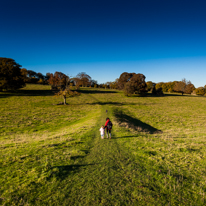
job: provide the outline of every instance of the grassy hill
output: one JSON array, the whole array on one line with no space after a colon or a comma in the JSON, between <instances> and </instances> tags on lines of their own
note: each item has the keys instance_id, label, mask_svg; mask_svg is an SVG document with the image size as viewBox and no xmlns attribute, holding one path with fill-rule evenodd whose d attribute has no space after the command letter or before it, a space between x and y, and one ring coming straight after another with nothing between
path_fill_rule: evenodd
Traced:
<instances>
[{"instance_id":1,"label":"grassy hill","mask_svg":"<svg viewBox=\"0 0 206 206\"><path fill-rule=\"evenodd\" d=\"M206 110L205 97L184 96L167 94L163 97L125 97L121 91L85 88L81 89L81 96L68 99L69 105L57 105L62 99L54 98L49 86L33 85L27 85L27 87L14 93L0 93L0 201L0 205L205 205L206 182L206 162L205 158L206 152L206 122ZM99 129L105 122L105 117L109 117L113 123L112 139L100 139Z\"/></svg>"}]
</instances>

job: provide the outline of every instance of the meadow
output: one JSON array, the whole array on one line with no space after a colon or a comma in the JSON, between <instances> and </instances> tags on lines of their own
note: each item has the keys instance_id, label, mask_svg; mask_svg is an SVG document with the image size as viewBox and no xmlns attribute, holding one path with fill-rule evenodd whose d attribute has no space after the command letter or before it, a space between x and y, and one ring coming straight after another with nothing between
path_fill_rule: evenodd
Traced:
<instances>
[{"instance_id":1,"label":"meadow","mask_svg":"<svg viewBox=\"0 0 206 206\"><path fill-rule=\"evenodd\" d=\"M0 205L117 205L206 205L205 195L206 191L206 111L205 97L173 94L166 94L160 98L150 95L143 97L125 97L121 91L100 89L81 88L81 96L66 99L69 105L56 105L64 100L56 98L48 85L28 85L24 88L15 92L0 92ZM106 116L110 118L113 123L112 139L101 139L99 129L105 122Z\"/></svg>"}]
</instances>

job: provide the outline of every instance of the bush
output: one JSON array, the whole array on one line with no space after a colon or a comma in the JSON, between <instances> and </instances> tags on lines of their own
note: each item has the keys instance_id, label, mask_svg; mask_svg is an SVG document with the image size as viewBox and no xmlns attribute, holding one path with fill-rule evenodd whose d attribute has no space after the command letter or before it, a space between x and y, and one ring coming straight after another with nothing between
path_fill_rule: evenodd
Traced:
<instances>
[{"instance_id":1,"label":"bush","mask_svg":"<svg viewBox=\"0 0 206 206\"><path fill-rule=\"evenodd\" d=\"M205 89L206 88L200 87L195 90L195 91L197 95L199 95L203 96L205 93Z\"/></svg>"}]
</instances>

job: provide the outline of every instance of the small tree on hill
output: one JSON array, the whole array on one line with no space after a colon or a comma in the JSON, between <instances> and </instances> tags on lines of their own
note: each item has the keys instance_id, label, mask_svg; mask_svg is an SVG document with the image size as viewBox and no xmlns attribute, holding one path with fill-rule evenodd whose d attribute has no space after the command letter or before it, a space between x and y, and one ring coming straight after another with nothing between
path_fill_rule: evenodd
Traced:
<instances>
[{"instance_id":1,"label":"small tree on hill","mask_svg":"<svg viewBox=\"0 0 206 206\"><path fill-rule=\"evenodd\" d=\"M59 92L55 94L56 97L61 96L63 97L64 103L63 101L64 105L68 104L66 102L66 98L69 97L79 96L81 94L75 91L71 91L70 89L63 89L65 90L60 90Z\"/></svg>"}]
</instances>

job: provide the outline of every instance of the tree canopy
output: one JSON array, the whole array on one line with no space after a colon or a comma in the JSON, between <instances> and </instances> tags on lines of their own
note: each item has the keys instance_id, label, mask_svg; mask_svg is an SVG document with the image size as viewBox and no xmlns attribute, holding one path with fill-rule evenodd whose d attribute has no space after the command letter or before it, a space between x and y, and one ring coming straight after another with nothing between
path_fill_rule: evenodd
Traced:
<instances>
[{"instance_id":1,"label":"tree canopy","mask_svg":"<svg viewBox=\"0 0 206 206\"><path fill-rule=\"evenodd\" d=\"M175 92L183 93L181 94L183 95L185 93L191 94L192 92L195 88L193 84L192 85L191 81L187 81L186 79L181 80L183 81L177 82L175 83L174 88L173 88Z\"/></svg>"},{"instance_id":2,"label":"tree canopy","mask_svg":"<svg viewBox=\"0 0 206 206\"><path fill-rule=\"evenodd\" d=\"M201 96L205 95L206 89L203 87L199 87L195 89L195 91L197 95L201 95Z\"/></svg>"},{"instance_id":3,"label":"tree canopy","mask_svg":"<svg viewBox=\"0 0 206 206\"><path fill-rule=\"evenodd\" d=\"M0 57L0 91L5 90L15 90L23 87L24 85L25 87L24 76L21 72L21 65L20 65L13 60L14 59L8 58L4 58Z\"/></svg>"},{"instance_id":4,"label":"tree canopy","mask_svg":"<svg viewBox=\"0 0 206 206\"><path fill-rule=\"evenodd\" d=\"M53 89L63 90L69 86L74 86L77 88L82 87L88 87L88 86L97 88L97 87L101 88L116 89L124 90L125 94L128 95L134 93L143 93L147 91L153 91L154 94L159 91L164 92L174 92L190 94L195 91L195 87L191 82L184 79L182 81L164 82L155 83L151 81L145 82L146 77L142 74L123 72L115 81L98 84L97 81L92 79L89 75L84 72L78 73L73 79L63 73L57 71L53 74L51 73L47 73L44 76L41 72L37 72L23 68L19 68L22 66L17 63L13 59L0 57L0 91L5 90L13 89L17 89L23 87L27 83L50 84ZM203 93L202 89L198 89L198 93ZM206 85L205 87L204 87L206 92Z\"/></svg>"},{"instance_id":5,"label":"tree canopy","mask_svg":"<svg viewBox=\"0 0 206 206\"><path fill-rule=\"evenodd\" d=\"M146 82L147 86L147 90L150 91L154 88L156 84L151 81L147 81L149 82Z\"/></svg>"},{"instance_id":6,"label":"tree canopy","mask_svg":"<svg viewBox=\"0 0 206 206\"><path fill-rule=\"evenodd\" d=\"M59 89L63 89L63 90L68 86L69 82L69 77L63 73L61 72L56 72L53 74L48 74L47 72L47 76L49 76L49 81L48 79L49 84L58 88Z\"/></svg>"},{"instance_id":7,"label":"tree canopy","mask_svg":"<svg viewBox=\"0 0 206 206\"><path fill-rule=\"evenodd\" d=\"M67 103L66 102L66 98L69 97L79 96L81 94L76 91L72 91L69 89L63 89L65 90L60 90L59 92L55 94L56 98L58 96L62 96L64 100L63 104L66 105Z\"/></svg>"},{"instance_id":8,"label":"tree canopy","mask_svg":"<svg viewBox=\"0 0 206 206\"><path fill-rule=\"evenodd\" d=\"M129 73L125 72L120 75L120 76L117 83L119 89L124 89L124 91L125 95L129 96L130 95L136 93L140 94L146 92L147 85L145 81L145 77L146 78L143 74L137 73L139 74L133 73Z\"/></svg>"},{"instance_id":9,"label":"tree canopy","mask_svg":"<svg viewBox=\"0 0 206 206\"><path fill-rule=\"evenodd\" d=\"M75 79L77 87L82 86L84 87L92 85L91 84L91 82L92 80L90 76L84 72L82 72L78 74L77 75Z\"/></svg>"},{"instance_id":10,"label":"tree canopy","mask_svg":"<svg viewBox=\"0 0 206 206\"><path fill-rule=\"evenodd\" d=\"M129 73L125 72L121 74L118 80L117 85L118 83L118 88L121 90L123 90L125 86L126 83L130 81L131 77L136 73Z\"/></svg>"}]
</instances>

